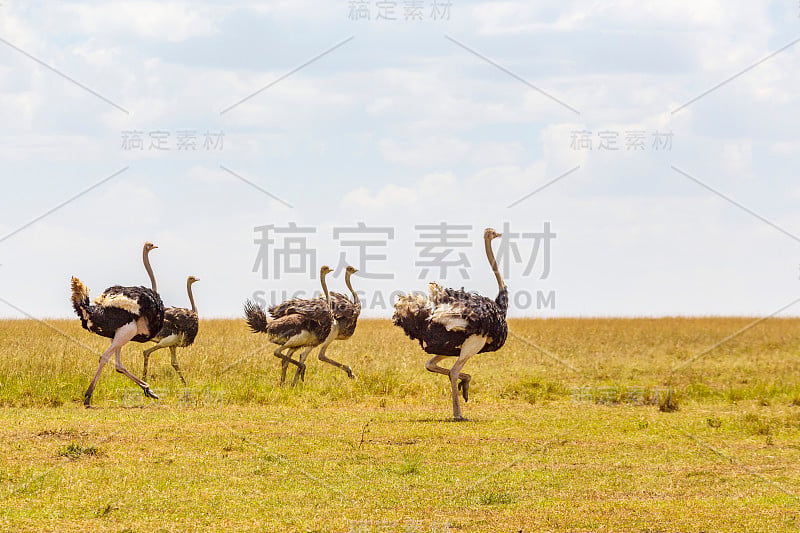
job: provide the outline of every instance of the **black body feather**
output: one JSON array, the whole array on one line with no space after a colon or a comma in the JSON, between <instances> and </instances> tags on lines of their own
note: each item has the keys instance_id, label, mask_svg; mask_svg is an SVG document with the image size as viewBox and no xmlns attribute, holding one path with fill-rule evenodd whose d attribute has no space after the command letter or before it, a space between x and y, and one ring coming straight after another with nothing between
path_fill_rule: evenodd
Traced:
<instances>
[{"instance_id":1,"label":"black body feather","mask_svg":"<svg viewBox=\"0 0 800 533\"><path fill-rule=\"evenodd\" d=\"M163 326L159 332L152 340L157 341L176 334L180 340L176 347L187 347L193 344L199 330L199 318L197 313L189 309L183 308L170 307L166 309L165 313Z\"/></svg>"},{"instance_id":2,"label":"black body feather","mask_svg":"<svg viewBox=\"0 0 800 533\"><path fill-rule=\"evenodd\" d=\"M393 323L403 329L407 336L418 341L425 352L435 355L459 356L461 348L466 339L473 335L485 336L488 340L479 353L497 351L504 345L508 332L506 321L508 298L507 288L502 288L495 301L479 294L456 289L442 288L432 283L431 294L429 298L417 295L408 296L398 302L393 318ZM447 330L447 324L437 320L437 316L443 311L450 320L461 320L464 326Z\"/></svg>"},{"instance_id":3,"label":"black body feather","mask_svg":"<svg viewBox=\"0 0 800 533\"><path fill-rule=\"evenodd\" d=\"M119 328L129 323L137 321L142 318L146 321L149 331L148 335L138 334L131 340L142 343L148 342L159 332L163 325L165 313L164 305L159 295L150 289L142 286L129 287L113 286L107 289L101 297L106 299L121 295L139 305L137 312L113 306L98 305L90 303L87 289L78 281L79 287L73 281L73 294L72 301L74 310L81 320L82 328L104 337L113 338Z\"/></svg>"}]
</instances>

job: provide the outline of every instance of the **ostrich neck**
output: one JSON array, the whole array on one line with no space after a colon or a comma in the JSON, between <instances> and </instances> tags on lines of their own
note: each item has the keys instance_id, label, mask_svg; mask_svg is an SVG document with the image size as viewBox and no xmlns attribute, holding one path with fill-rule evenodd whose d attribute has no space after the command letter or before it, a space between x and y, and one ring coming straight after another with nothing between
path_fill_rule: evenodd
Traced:
<instances>
[{"instance_id":1,"label":"ostrich neck","mask_svg":"<svg viewBox=\"0 0 800 533\"><path fill-rule=\"evenodd\" d=\"M158 293L156 280L152 269L150 264L149 257L149 250L145 250L143 254L143 262L146 270L150 278L152 291Z\"/></svg>"},{"instance_id":2,"label":"ostrich neck","mask_svg":"<svg viewBox=\"0 0 800 533\"><path fill-rule=\"evenodd\" d=\"M327 286L325 276L326 278L326 273L321 273L320 278L323 293L328 304L330 307L330 300L328 288Z\"/></svg>"},{"instance_id":3,"label":"ostrich neck","mask_svg":"<svg viewBox=\"0 0 800 533\"><path fill-rule=\"evenodd\" d=\"M493 271L497 281L499 289L502 291L506 286L503 279L498 267L491 245L491 239L486 239L485 244L486 254L490 265Z\"/></svg>"},{"instance_id":4,"label":"ostrich neck","mask_svg":"<svg viewBox=\"0 0 800 533\"><path fill-rule=\"evenodd\" d=\"M345 279L345 281L346 285L352 294L354 303L356 306L360 306L360 301L358 295L351 285L351 281L350 280L351 274L347 272Z\"/></svg>"},{"instance_id":5,"label":"ostrich neck","mask_svg":"<svg viewBox=\"0 0 800 533\"><path fill-rule=\"evenodd\" d=\"M193 299L192 284L191 282L187 282L187 290L189 299L191 304L191 308L194 313L197 313L197 310L194 298Z\"/></svg>"}]
</instances>

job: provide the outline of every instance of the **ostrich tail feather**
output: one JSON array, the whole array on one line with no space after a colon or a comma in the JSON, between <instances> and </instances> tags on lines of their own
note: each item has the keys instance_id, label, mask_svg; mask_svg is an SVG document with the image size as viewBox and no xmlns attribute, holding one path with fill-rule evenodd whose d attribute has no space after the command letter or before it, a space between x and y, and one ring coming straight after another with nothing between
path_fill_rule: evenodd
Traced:
<instances>
[{"instance_id":1,"label":"ostrich tail feather","mask_svg":"<svg viewBox=\"0 0 800 533\"><path fill-rule=\"evenodd\" d=\"M246 300L244 308L246 321L251 330L255 333L264 333L267 331L267 327L269 323L266 313L261 307L251 300Z\"/></svg>"},{"instance_id":2,"label":"ostrich tail feather","mask_svg":"<svg viewBox=\"0 0 800 533\"><path fill-rule=\"evenodd\" d=\"M83 321L89 320L90 310L89 289L76 277L72 277L71 282L71 299L74 311Z\"/></svg>"},{"instance_id":3,"label":"ostrich tail feather","mask_svg":"<svg viewBox=\"0 0 800 533\"><path fill-rule=\"evenodd\" d=\"M423 335L427 325L427 321L431 314L431 309L429 301L424 295L413 293L399 298L395 305L395 311L393 315L393 321L394 325L401 327L408 336L413 339L419 339Z\"/></svg>"}]
</instances>

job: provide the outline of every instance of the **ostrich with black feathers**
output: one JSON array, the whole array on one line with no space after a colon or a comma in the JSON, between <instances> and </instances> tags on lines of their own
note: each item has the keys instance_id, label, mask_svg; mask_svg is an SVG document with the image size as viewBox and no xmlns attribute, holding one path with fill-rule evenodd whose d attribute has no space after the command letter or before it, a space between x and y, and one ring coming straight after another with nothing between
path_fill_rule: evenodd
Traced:
<instances>
[{"instance_id":1,"label":"ostrich with black feathers","mask_svg":"<svg viewBox=\"0 0 800 533\"><path fill-rule=\"evenodd\" d=\"M150 340L157 345L143 351L143 380L147 379L149 356L158 349L169 348L171 353L171 364L186 387L187 383L182 373L177 360L177 348L184 348L192 345L197 335L199 328L199 318L191 286L200 279L190 275L187 279L187 291L191 309L172 307L166 308L163 328Z\"/></svg>"},{"instance_id":2,"label":"ostrich with black feathers","mask_svg":"<svg viewBox=\"0 0 800 533\"><path fill-rule=\"evenodd\" d=\"M468 402L468 393L471 375L460 372L468 360L478 353L497 351L504 345L508 331L506 320L508 304L508 290L499 271L490 242L501 235L491 228L487 228L484 233L486 255L497 280L500 294L494 300L475 293L442 287L434 282L429 283L430 296L411 294L400 298L395 305L393 323L403 329L407 336L418 341L425 352L435 355L425 365L428 371L446 375L450 378L454 420L466 420L462 415L458 392L462 393L464 400ZM450 369L443 368L437 363L447 357L458 357Z\"/></svg>"},{"instance_id":3,"label":"ostrich with black feathers","mask_svg":"<svg viewBox=\"0 0 800 533\"><path fill-rule=\"evenodd\" d=\"M245 304L245 318L252 331L256 333L266 333L270 341L280 346L273 352L282 362L281 386L285 381L287 368L290 363L298 367L292 385L296 385L298 379L304 379L306 364L291 357L299 348L306 348L301 356L302 361L313 348L323 343L330 335L334 320L331 310L331 302L325 278L332 270L329 266L323 266L320 270L320 281L325 300L315 299L292 299L268 309L274 319L268 319L266 312L253 301L247 300Z\"/></svg>"},{"instance_id":4,"label":"ostrich with black feathers","mask_svg":"<svg viewBox=\"0 0 800 533\"><path fill-rule=\"evenodd\" d=\"M74 310L80 319L83 328L98 335L112 339L110 348L101 355L98 368L84 396L84 406L90 407L92 395L101 374L103 368L113 354L115 358L116 371L126 376L143 389L145 395L155 399L159 399L146 382L137 378L124 367L121 360L121 348L130 341L143 343L152 339L161 329L163 325L165 311L163 303L158 293L156 281L149 260L149 252L158 247L147 241L143 249L143 262L151 282L151 288L140 286L127 287L115 286L109 288L90 304L89 290L76 276L71 279L71 298Z\"/></svg>"}]
</instances>

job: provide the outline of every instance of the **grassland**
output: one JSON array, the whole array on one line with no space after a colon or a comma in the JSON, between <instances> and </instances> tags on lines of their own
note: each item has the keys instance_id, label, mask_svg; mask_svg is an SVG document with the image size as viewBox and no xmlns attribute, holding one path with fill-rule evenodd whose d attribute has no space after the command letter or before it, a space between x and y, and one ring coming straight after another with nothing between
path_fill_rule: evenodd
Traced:
<instances>
[{"instance_id":1,"label":"grassland","mask_svg":"<svg viewBox=\"0 0 800 533\"><path fill-rule=\"evenodd\" d=\"M532 531L745 532L800 531L800 319L767 319L708 352L709 348L750 323L751 319L672 319L625 320L573 319L511 321L512 336L501 352L476 356L465 369L474 376L463 423L449 422L450 404L445 378L424 371L425 354L387 321L363 321L351 342L334 344L328 355L351 365L359 378L351 382L340 370L310 359L304 387L277 388L279 366L264 339L246 332L242 321L204 321L196 345L178 354L191 388L184 390L169 364L169 351L156 352L151 359L151 384L162 397L158 403L147 399L110 365L102 376L91 411L81 407L82 395L107 342L82 330L74 321L49 322L63 334L31 320L0 322L0 530L7 531L399 531ZM141 345L128 345L122 358L130 370L141 373Z\"/></svg>"}]
</instances>

